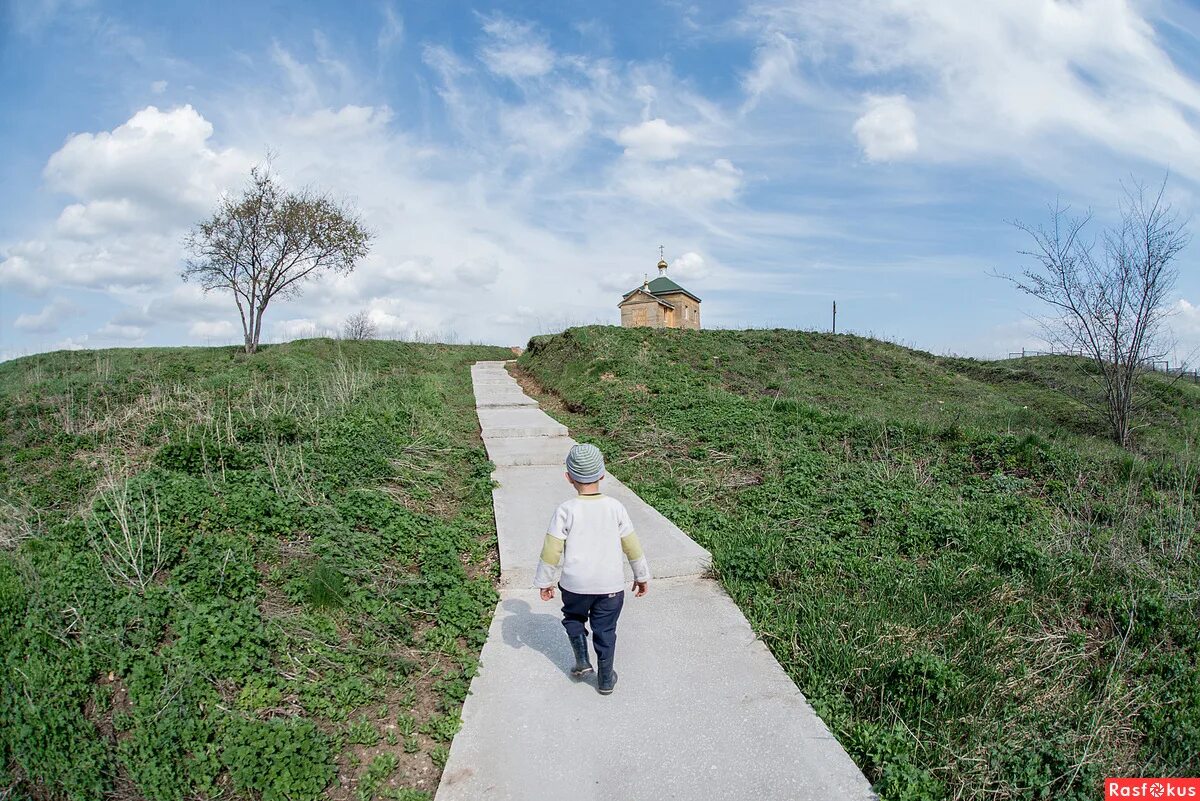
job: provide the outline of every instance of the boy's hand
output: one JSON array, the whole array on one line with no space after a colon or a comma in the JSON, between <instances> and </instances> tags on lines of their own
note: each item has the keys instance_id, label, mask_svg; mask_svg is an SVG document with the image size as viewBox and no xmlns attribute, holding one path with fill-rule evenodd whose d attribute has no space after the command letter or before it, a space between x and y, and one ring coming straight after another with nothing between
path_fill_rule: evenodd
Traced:
<instances>
[{"instance_id":1,"label":"boy's hand","mask_svg":"<svg viewBox=\"0 0 1200 801\"><path fill-rule=\"evenodd\" d=\"M555 596L555 591L553 586L540 589L540 597L542 601L551 601Z\"/></svg>"},{"instance_id":2,"label":"boy's hand","mask_svg":"<svg viewBox=\"0 0 1200 801\"><path fill-rule=\"evenodd\" d=\"M648 590L648 582L640 582L634 581L632 589L635 597L641 597L645 595Z\"/></svg>"}]
</instances>

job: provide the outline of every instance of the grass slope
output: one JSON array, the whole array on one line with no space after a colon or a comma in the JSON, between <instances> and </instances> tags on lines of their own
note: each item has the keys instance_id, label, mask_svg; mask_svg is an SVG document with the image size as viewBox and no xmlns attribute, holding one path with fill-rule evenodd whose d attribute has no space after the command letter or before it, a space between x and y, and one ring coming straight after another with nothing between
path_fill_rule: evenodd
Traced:
<instances>
[{"instance_id":1,"label":"grass slope","mask_svg":"<svg viewBox=\"0 0 1200 801\"><path fill-rule=\"evenodd\" d=\"M0 797L100 798L420 799L435 789L495 600L495 541L488 462L477 436L468 365L479 358L504 358L500 348L314 340L267 347L251 358L230 348L119 350L46 354L0 364Z\"/></svg>"},{"instance_id":2,"label":"grass slope","mask_svg":"<svg viewBox=\"0 0 1200 801\"><path fill-rule=\"evenodd\" d=\"M943 358L867 339L787 331L681 331L587 327L532 339L517 366L551 394L542 400L574 433L603 447L612 472L713 552L716 573L765 641L887 801L915 799L1096 799L1105 775L1197 775L1200 771L1200 701L1196 430L1200 422L1200 388L1147 376L1140 385L1146 415L1139 454L1126 454L1104 440L1104 424L1084 402L1093 390L1077 364L1051 359L1002 364Z\"/></svg>"}]
</instances>

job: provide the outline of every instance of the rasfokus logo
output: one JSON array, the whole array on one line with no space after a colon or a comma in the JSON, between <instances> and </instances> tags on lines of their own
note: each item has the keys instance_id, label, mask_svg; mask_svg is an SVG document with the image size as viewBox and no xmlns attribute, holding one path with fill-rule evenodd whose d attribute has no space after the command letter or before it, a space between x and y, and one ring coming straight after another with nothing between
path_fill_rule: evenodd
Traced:
<instances>
[{"instance_id":1,"label":"rasfokus logo","mask_svg":"<svg viewBox=\"0 0 1200 801\"><path fill-rule=\"evenodd\" d=\"M1116 799L1196 799L1200 801L1200 778L1108 778L1104 780L1105 788L1105 801Z\"/></svg>"}]
</instances>

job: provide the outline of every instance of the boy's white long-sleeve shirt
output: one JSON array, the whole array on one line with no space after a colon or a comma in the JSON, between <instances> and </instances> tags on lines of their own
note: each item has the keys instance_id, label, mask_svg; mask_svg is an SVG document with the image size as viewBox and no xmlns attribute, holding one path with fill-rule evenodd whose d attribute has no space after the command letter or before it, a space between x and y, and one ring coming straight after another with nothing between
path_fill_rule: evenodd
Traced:
<instances>
[{"instance_id":1,"label":"boy's white long-sleeve shirt","mask_svg":"<svg viewBox=\"0 0 1200 801\"><path fill-rule=\"evenodd\" d=\"M575 496L559 505L551 518L534 581L535 587L546 588L558 583L565 589L579 594L605 594L623 591L624 582L623 562L628 559L637 581L649 581L650 573L647 562L627 511L621 502L601 493Z\"/></svg>"}]
</instances>

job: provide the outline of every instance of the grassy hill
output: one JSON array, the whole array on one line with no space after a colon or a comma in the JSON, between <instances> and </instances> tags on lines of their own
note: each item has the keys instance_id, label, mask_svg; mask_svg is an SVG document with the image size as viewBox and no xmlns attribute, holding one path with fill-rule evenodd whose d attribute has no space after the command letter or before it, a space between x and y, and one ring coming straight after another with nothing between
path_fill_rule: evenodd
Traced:
<instances>
[{"instance_id":1,"label":"grassy hill","mask_svg":"<svg viewBox=\"0 0 1200 801\"><path fill-rule=\"evenodd\" d=\"M0 798L193 798L428 798L435 788L495 602L496 557L488 462L477 435L468 364L512 354L499 348L314 340L267 347L251 358L231 348L142 349L40 354L0 365Z\"/></svg>"},{"instance_id":2,"label":"grassy hill","mask_svg":"<svg viewBox=\"0 0 1200 801\"><path fill-rule=\"evenodd\" d=\"M714 553L715 572L770 648L886 799L1096 799L1104 775L1200 775L1200 570L1196 542L1200 388L1148 374L1138 387L1146 407L1136 453L1126 453L1107 442L1103 420L1093 411L1086 365L1059 357L994 363L942 358L863 338L784 331L673 331L588 327L532 339L517 368L551 413L607 452L610 470Z\"/></svg>"}]
</instances>

